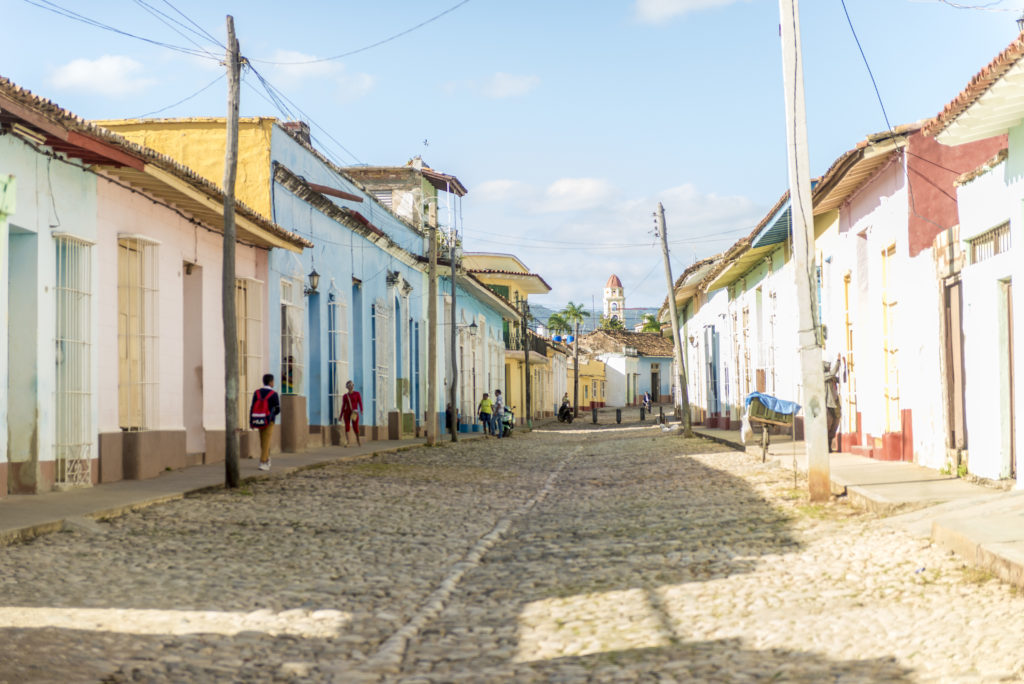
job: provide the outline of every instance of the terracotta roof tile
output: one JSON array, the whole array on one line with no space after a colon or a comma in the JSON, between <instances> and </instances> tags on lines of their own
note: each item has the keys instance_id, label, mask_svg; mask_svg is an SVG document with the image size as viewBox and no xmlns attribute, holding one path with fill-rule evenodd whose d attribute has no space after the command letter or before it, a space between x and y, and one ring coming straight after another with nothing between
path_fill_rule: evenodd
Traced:
<instances>
[{"instance_id":1,"label":"terracotta roof tile","mask_svg":"<svg viewBox=\"0 0 1024 684\"><path fill-rule=\"evenodd\" d=\"M988 64L983 68L968 82L967 86L932 119L927 122L922 129L925 134L933 137L939 134L955 121L959 116L983 95L1011 68L1024 56L1024 33L1022 33Z\"/></svg>"}]
</instances>

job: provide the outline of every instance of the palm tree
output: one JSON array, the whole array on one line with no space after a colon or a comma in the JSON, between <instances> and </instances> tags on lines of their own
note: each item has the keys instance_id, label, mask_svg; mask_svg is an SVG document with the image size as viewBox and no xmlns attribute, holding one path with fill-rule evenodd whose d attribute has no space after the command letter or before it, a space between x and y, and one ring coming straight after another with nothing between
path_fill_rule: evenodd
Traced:
<instances>
[{"instance_id":1,"label":"palm tree","mask_svg":"<svg viewBox=\"0 0 1024 684\"><path fill-rule=\"evenodd\" d=\"M570 325L561 314L556 312L549 316L547 323L548 328L553 334L570 332L572 328Z\"/></svg>"},{"instance_id":2,"label":"palm tree","mask_svg":"<svg viewBox=\"0 0 1024 684\"><path fill-rule=\"evenodd\" d=\"M564 309L559 313L564 321L575 329L574 344L574 395L573 399L574 409L573 413L574 417L578 417L578 394L579 378L578 345L579 332L580 324L585 320L586 314L583 304L575 304L570 300Z\"/></svg>"},{"instance_id":3,"label":"palm tree","mask_svg":"<svg viewBox=\"0 0 1024 684\"><path fill-rule=\"evenodd\" d=\"M661 332L661 325L654 314L644 314L642 320L642 332Z\"/></svg>"}]
</instances>

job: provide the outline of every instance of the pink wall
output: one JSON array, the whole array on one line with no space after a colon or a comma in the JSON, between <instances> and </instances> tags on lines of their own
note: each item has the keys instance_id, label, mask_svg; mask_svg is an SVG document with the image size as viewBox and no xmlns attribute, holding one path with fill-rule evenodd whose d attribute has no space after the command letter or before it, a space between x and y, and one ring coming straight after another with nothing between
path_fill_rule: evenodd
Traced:
<instances>
[{"instance_id":1,"label":"pink wall","mask_svg":"<svg viewBox=\"0 0 1024 684\"><path fill-rule=\"evenodd\" d=\"M138 234L159 242L157 254L159 275L158 410L153 429L182 430L185 424L184 401L202 403L203 424L209 429L224 429L223 344L221 318L221 281L222 237L186 220L169 208L101 179L98 184L98 229L97 338L98 372L96 382L100 433L118 431L118 292L117 243L119 234ZM196 373L195 368L185 369L183 281L185 261L199 264L202 309L201 340L202 371L201 386L202 396L185 396L183 373ZM267 251L238 244L236 255L236 276L267 280ZM267 321L264 316L263 325L266 337ZM198 353L193 347L190 358Z\"/></svg>"},{"instance_id":2,"label":"pink wall","mask_svg":"<svg viewBox=\"0 0 1024 684\"><path fill-rule=\"evenodd\" d=\"M910 182L909 255L913 257L931 246L938 233L959 223L954 182L959 175L977 168L1007 146L1007 135L1002 135L971 143L951 147L940 144L933 138L916 133L909 138L907 152L907 166Z\"/></svg>"}]
</instances>

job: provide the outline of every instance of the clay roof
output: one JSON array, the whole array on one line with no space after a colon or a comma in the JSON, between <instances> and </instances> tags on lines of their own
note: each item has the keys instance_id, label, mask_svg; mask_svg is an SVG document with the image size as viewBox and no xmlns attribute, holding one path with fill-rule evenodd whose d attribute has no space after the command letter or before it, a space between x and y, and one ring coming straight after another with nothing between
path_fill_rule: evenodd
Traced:
<instances>
[{"instance_id":1,"label":"clay roof","mask_svg":"<svg viewBox=\"0 0 1024 684\"><path fill-rule=\"evenodd\" d=\"M998 81L1024 57L1024 33L1022 33L988 64L977 73L954 99L946 105L940 113L926 123L922 130L925 134L933 137L939 135L955 122L957 118L989 91Z\"/></svg>"},{"instance_id":2,"label":"clay roof","mask_svg":"<svg viewBox=\"0 0 1024 684\"><path fill-rule=\"evenodd\" d=\"M49 100L15 84L5 77L0 77L0 109L26 121L44 134L46 145L58 151L67 153L76 148L98 151L98 157L83 158L83 163L95 164L124 181L160 197L166 190L173 196L170 201L207 223L216 223L217 216L223 215L175 191L170 192L167 186L147 171L147 166L173 176L208 197L222 202L224 194L221 188L170 157L129 141L116 133L91 123ZM270 235L298 251L314 245L308 240L283 228L241 202L235 201L236 213ZM259 235L250 235L250 239L259 239Z\"/></svg>"},{"instance_id":3,"label":"clay roof","mask_svg":"<svg viewBox=\"0 0 1024 684\"><path fill-rule=\"evenodd\" d=\"M606 283L605 288L617 288L622 289L622 284L620 280L616 274L612 274Z\"/></svg>"},{"instance_id":4,"label":"clay roof","mask_svg":"<svg viewBox=\"0 0 1024 684\"><path fill-rule=\"evenodd\" d=\"M606 330L602 329L580 336L581 346L598 353L603 352L621 353L623 347L632 347L642 356L669 357L673 356L674 350L673 341L669 338L664 337L659 333L639 333L621 330Z\"/></svg>"}]
</instances>

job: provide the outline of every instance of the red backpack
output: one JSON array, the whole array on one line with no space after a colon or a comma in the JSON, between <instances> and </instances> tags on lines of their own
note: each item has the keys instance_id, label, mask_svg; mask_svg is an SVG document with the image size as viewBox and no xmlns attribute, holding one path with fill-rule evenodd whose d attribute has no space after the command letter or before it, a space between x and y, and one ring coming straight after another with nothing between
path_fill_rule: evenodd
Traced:
<instances>
[{"instance_id":1,"label":"red backpack","mask_svg":"<svg viewBox=\"0 0 1024 684\"><path fill-rule=\"evenodd\" d=\"M261 389L255 391L253 404L250 413L250 428L263 428L271 422L269 403L269 398L273 393L272 389L265 391Z\"/></svg>"}]
</instances>

